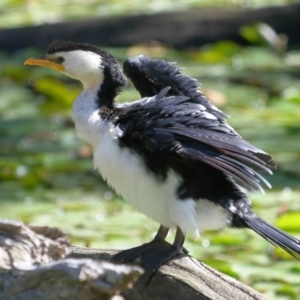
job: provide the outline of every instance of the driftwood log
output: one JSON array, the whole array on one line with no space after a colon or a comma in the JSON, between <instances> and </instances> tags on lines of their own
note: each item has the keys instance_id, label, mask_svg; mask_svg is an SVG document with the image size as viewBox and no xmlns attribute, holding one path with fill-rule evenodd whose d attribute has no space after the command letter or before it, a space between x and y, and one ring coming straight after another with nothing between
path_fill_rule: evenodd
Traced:
<instances>
[{"instance_id":1,"label":"driftwood log","mask_svg":"<svg viewBox=\"0 0 300 300\"><path fill-rule=\"evenodd\" d=\"M115 265L108 262L88 259L74 259L66 257L68 252L69 245L65 233L56 228L27 226L21 222L2 220L0 222L0 300L44 300L65 299L80 300L85 299L94 300L123 299L119 294L122 290L130 288L136 280L143 272L141 268L135 266Z\"/></svg>"},{"instance_id":2,"label":"driftwood log","mask_svg":"<svg viewBox=\"0 0 300 300\"><path fill-rule=\"evenodd\" d=\"M17 221L0 220L0 299L7 300L18 300L87 299L91 300L96 299L158 300L162 299L179 300L185 299L194 300L232 300L236 299L243 300L266 300L266 297L232 278L213 269L187 255L179 257L160 268L146 287L137 278L144 272L136 266L112 264L108 260L118 251L112 250L100 250L73 246L68 243L65 233L58 229L46 227L39 227L29 226Z\"/></svg>"},{"instance_id":3,"label":"driftwood log","mask_svg":"<svg viewBox=\"0 0 300 300\"><path fill-rule=\"evenodd\" d=\"M100 46L127 47L135 44L158 42L167 46L179 48L193 47L225 39L232 40L240 43L245 42L240 34L240 28L245 25L261 22L267 23L279 33L284 33L288 38L290 43L299 43L300 37L300 2L285 6L276 6L254 9L223 10L219 9L209 10L205 9L201 10L161 13L145 15L102 17L72 22L65 22L28 27L0 30L0 51L10 52L29 47L39 47L45 49L53 39L65 39L77 42L89 42Z\"/></svg>"}]
</instances>

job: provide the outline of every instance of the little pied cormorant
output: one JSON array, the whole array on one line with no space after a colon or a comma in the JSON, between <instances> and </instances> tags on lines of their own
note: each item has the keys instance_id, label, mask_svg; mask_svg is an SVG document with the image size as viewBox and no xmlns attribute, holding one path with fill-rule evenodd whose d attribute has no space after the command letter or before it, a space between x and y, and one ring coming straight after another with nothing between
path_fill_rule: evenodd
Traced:
<instances>
[{"instance_id":1,"label":"little pied cormorant","mask_svg":"<svg viewBox=\"0 0 300 300\"><path fill-rule=\"evenodd\" d=\"M113 259L123 262L128 262L140 257L142 266L146 269L145 277L149 277L162 265L184 250L183 245L186 232L197 236L201 231L219 229L226 226L237 228L250 228L270 242L280 247L298 259L300 258L300 241L261 219L253 212L250 201L246 194L240 189L240 185L251 191L262 191L261 182L269 187L269 183L257 172L262 171L270 173L277 166L268 154L245 141L225 122L226 115L215 107L199 90L199 86L196 80L182 74L173 64L143 56L127 59L124 63L124 71L141 95L142 99L131 103L115 104L114 99L126 84L126 79L116 59L107 52L93 45L55 40L51 43L45 58L28 58L24 64L52 68L80 81L83 85L83 91L74 102L72 110L77 134L92 146L94 166L113 189L139 211L159 223L160 227L153 241L117 254ZM173 246L164 240L170 228L176 228L176 234Z\"/></svg>"}]
</instances>

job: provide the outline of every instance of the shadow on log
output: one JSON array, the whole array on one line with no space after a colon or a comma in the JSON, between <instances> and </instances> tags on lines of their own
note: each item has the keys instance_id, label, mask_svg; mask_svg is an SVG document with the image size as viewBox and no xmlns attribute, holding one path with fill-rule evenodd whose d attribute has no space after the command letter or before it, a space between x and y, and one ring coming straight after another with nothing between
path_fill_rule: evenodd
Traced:
<instances>
[{"instance_id":1,"label":"shadow on log","mask_svg":"<svg viewBox=\"0 0 300 300\"><path fill-rule=\"evenodd\" d=\"M167 46L179 48L193 47L226 39L238 42L245 42L239 34L241 26L252 24L256 22L263 22L269 24L276 32L286 34L290 42L299 43L300 37L300 2L285 6L275 6L256 9L222 10L218 9L212 10L200 10L162 13L146 15L103 17L73 22L66 22L28 27L0 30L0 51L10 52L29 47L47 48L50 42L55 39L66 39L71 41L92 43L101 46L126 47L143 43L159 42Z\"/></svg>"},{"instance_id":2,"label":"shadow on log","mask_svg":"<svg viewBox=\"0 0 300 300\"><path fill-rule=\"evenodd\" d=\"M104 299L150 300L163 299L180 300L184 299L195 300L230 300L234 299L245 300L266 300L266 297L234 279L215 270L187 255L183 255L163 266L159 270L153 277L148 286L140 284L138 278L143 272L140 267L127 265L119 265L108 262L116 250L109 250L91 249L69 245L66 236L61 230L47 227L37 227L29 226L17 221L0 220L0 299L9 300L17 300L84 299Z\"/></svg>"}]
</instances>

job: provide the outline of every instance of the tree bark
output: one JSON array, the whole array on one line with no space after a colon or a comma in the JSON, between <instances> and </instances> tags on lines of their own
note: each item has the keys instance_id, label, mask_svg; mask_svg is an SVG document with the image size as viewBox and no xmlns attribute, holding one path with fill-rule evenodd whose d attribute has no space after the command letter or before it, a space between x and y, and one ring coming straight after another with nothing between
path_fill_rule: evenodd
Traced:
<instances>
[{"instance_id":1,"label":"tree bark","mask_svg":"<svg viewBox=\"0 0 300 300\"><path fill-rule=\"evenodd\" d=\"M217 271L187 255L182 255L160 268L146 287L138 278L142 273L142 269L136 266L114 264L107 261L118 251L112 250L91 249L69 245L66 236L61 230L53 228L28 226L20 222L0 220L0 299L9 300L17 300L87 299L91 300L96 299L119 299L144 300L170 299L175 300L187 299L192 300L230 300L234 299L245 300L266 300L266 297L232 278ZM118 296L119 292L123 296Z\"/></svg>"},{"instance_id":2,"label":"tree bark","mask_svg":"<svg viewBox=\"0 0 300 300\"><path fill-rule=\"evenodd\" d=\"M102 17L72 22L66 22L28 27L0 30L0 51L10 52L29 47L39 47L45 49L53 39L71 40L75 42L83 42L92 43L101 46L126 47L138 44L157 42L167 46L179 48L193 47L226 39L238 42L245 42L239 33L241 26L261 22L267 23L276 31L287 35L290 43L299 43L300 37L300 17L300 2L285 6L275 6L256 9L222 10L200 10L165 13L160 13L149 15Z\"/></svg>"},{"instance_id":3,"label":"tree bark","mask_svg":"<svg viewBox=\"0 0 300 300\"><path fill-rule=\"evenodd\" d=\"M121 291L130 287L143 272L141 268L133 266L117 265L102 261L96 261L89 259L76 259L66 258L69 245L65 233L56 228L27 226L21 222L4 220L0 220L0 299L7 300L42 300L65 299L80 300L84 299L95 300L106 300L110 299L119 300L124 298L117 296Z\"/></svg>"},{"instance_id":4,"label":"tree bark","mask_svg":"<svg viewBox=\"0 0 300 300\"><path fill-rule=\"evenodd\" d=\"M122 292L125 299L136 300L168 299L177 300L187 299L192 300L231 300L235 299L244 300L266 300L267 297L255 291L249 287L226 275L210 267L188 255L182 254L181 256L169 262L158 270L146 287L138 280L133 289ZM76 258L89 258L97 260L110 260L112 256L119 251L113 250L90 249L73 246L69 247L69 257Z\"/></svg>"}]
</instances>

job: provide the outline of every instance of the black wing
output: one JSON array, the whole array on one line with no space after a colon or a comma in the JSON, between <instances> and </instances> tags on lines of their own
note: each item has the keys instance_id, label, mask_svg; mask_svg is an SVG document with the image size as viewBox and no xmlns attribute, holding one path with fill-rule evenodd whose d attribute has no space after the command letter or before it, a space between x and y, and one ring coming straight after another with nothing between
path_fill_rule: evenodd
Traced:
<instances>
[{"instance_id":1,"label":"black wing","mask_svg":"<svg viewBox=\"0 0 300 300\"><path fill-rule=\"evenodd\" d=\"M209 112L221 119L227 116L224 113L215 107L199 90L199 85L196 79L190 77L180 73L180 69L175 67L175 63L170 63L157 59L153 60L148 57L140 55L134 58L130 58L125 61L123 65L124 72L130 79L142 97L151 97L157 95L160 91L166 87L170 87L166 95L168 96L173 95L183 95L190 98L189 102L203 105L206 109Z\"/></svg>"},{"instance_id":2,"label":"black wing","mask_svg":"<svg viewBox=\"0 0 300 300\"><path fill-rule=\"evenodd\" d=\"M136 58L127 60L124 64L124 70L130 78L143 97L154 96L134 103L123 109L127 112L122 114L116 122L123 132L119 139L121 144L134 150L141 154L148 153L148 157L155 156L155 158L181 160L187 162L202 162L235 178L245 187L251 190L261 190L260 181L268 184L256 171L263 171L271 173L270 169L274 169L276 165L269 155L245 141L230 127L224 119L224 114L213 106L198 89L197 81L180 73L179 69L170 64L160 60L153 60L140 56Z\"/></svg>"}]
</instances>

